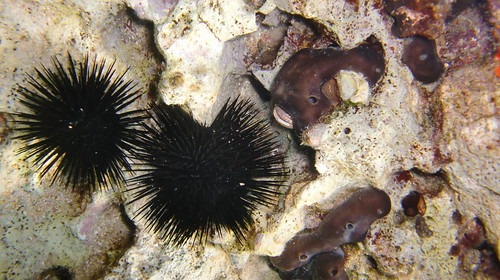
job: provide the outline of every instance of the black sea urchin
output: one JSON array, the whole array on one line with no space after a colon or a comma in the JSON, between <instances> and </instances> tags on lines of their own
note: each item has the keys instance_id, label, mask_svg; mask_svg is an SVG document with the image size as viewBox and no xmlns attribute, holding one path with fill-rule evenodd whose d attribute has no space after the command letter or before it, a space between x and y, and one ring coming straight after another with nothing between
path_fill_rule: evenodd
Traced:
<instances>
[{"instance_id":1,"label":"black sea urchin","mask_svg":"<svg viewBox=\"0 0 500 280\"><path fill-rule=\"evenodd\" d=\"M17 113L19 127L17 129L20 133L16 138L25 142L19 153L26 153L28 158L34 158L43 178L53 168L52 182L58 180L76 190L92 192L92 191L123 183L123 169L130 169L126 152L133 150L137 142L138 123L143 119L140 110L126 110L126 107L139 97L138 92L133 90L132 82L123 80L124 73L115 77L114 62L108 67L104 60L97 63L95 57L91 62L87 55L83 62L77 63L68 55L69 64L66 68L59 60L54 59L53 69L46 68L36 69L36 75L28 78L29 88L20 87L20 102L25 108L24 112Z\"/></svg>"},{"instance_id":2,"label":"black sea urchin","mask_svg":"<svg viewBox=\"0 0 500 280\"><path fill-rule=\"evenodd\" d=\"M205 241L208 236L215 234L221 235L223 229L232 231L240 242L252 223L252 211L259 205L267 205L273 200L279 186L284 183L287 173L284 167L284 155L280 150L276 137L271 131L267 122L258 118L256 109L249 100L241 101L237 99L225 104L210 126L205 126L197 122L179 106L152 105L152 113L153 125L144 127L148 132L144 140L144 148L139 153L140 158L145 164L142 174L131 180L139 185L131 189L134 202L145 197L146 201L139 209L137 214L145 218L147 227L169 243L181 245L192 237L201 242Z\"/></svg>"}]
</instances>

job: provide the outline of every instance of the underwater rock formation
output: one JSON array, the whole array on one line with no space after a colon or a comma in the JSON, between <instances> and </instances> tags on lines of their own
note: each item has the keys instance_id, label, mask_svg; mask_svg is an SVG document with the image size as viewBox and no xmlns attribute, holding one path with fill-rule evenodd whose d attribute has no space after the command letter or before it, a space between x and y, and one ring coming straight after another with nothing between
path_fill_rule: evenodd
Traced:
<instances>
[{"instance_id":1,"label":"underwater rock formation","mask_svg":"<svg viewBox=\"0 0 500 280\"><path fill-rule=\"evenodd\" d=\"M493 60L498 44L499 10L499 0L480 1L462 11L458 17L448 18L455 4L469 1L440 0L417 1L423 4L446 8L426 11L420 15L440 12L439 22L420 33L412 25L404 39L397 38L390 30L395 20L380 7L387 1L346 1L328 0L306 1L279 0L201 1L118 0L90 1L84 5L75 0L45 1L25 0L21 6L15 1L5 1L0 22L4 55L1 63L0 99L3 111L16 109L13 93L16 85L25 83L23 72L51 61L44 58L71 52L80 57L83 50L117 63L118 72L130 67L128 76L148 90L141 99L141 104L159 100L183 106L201 123L210 123L227 98L240 94L252 98L265 117L271 118L270 89L276 74L289 57L303 48L325 48L334 43L341 50L354 49L374 33L384 48L385 69L383 78L372 88L367 106L357 106L352 96L296 139L293 131L277 128L290 160L292 174L289 187L280 188L279 204L274 208L256 209L254 226L246 239L248 247L234 245L232 235L210 237L206 246L186 246L173 250L139 226L132 245L125 254L110 258L107 251L94 257L79 253L96 251L83 246L79 239L70 250L59 242L59 237L73 238L66 221L59 222L59 216L49 213L52 208L67 209L59 203L68 193L44 199L36 195L55 189L46 187L25 161L14 160L13 152L19 145L6 134L2 143L0 170L2 201L16 199L1 216L3 220L15 222L1 245L0 272L1 277L34 278L24 273L65 277L67 268L75 277L84 279L67 263L42 261L40 257L87 264L81 271L96 271L94 263L113 264L105 270L107 279L240 279L257 280L278 278L277 271L269 268L267 256L279 255L288 241L303 228L315 228L321 220L325 209L333 209L334 201L345 187L360 182L369 182L387 192L394 203L390 216L373 223L363 242L341 246L346 255L345 272L353 279L472 279L482 269L481 262L498 259L500 216L490 214L500 212L498 142L499 62ZM401 60L408 37L417 35L435 39L437 52L447 71L434 83L427 85L417 81ZM459 247L460 252L451 255L451 247L463 238L451 218L459 210L466 221L476 218L481 220L490 249ZM412 191L420 193L428 206L424 214L405 215L401 200ZM319 278L319 261L331 253L319 253L300 269L289 272L300 278L299 270L310 270L302 279ZM429 175L410 178L408 182L392 182L392 173L418 168ZM261 83L264 94L258 93L246 79L249 72ZM31 213L48 217L41 222L25 224ZM347 70L342 79L369 84ZM410 10L414 0L404 1L399 11ZM123 210L130 215L137 210L134 203ZM305 141L311 130L316 131L314 141ZM144 29L139 26L148 26L148 36L141 35ZM408 17L415 22L429 18ZM330 79L326 86L332 86L338 79ZM70 209L78 208L79 203L70 203ZM433 176L441 169L446 176ZM105 217L111 223L120 217ZM21 267L15 260L26 260ZM178 3L171 10L168 3ZM75 253L70 259L65 252ZM133 3L149 3L139 7ZM113 235L105 235L106 242ZM24 242L28 239L42 242Z\"/></svg>"}]
</instances>

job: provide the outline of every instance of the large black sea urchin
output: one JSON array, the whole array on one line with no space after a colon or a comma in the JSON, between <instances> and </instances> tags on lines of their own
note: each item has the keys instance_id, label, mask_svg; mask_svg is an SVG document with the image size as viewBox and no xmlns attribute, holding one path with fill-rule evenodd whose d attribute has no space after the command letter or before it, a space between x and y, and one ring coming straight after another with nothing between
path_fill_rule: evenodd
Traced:
<instances>
[{"instance_id":1,"label":"large black sea urchin","mask_svg":"<svg viewBox=\"0 0 500 280\"><path fill-rule=\"evenodd\" d=\"M242 242L245 233L253 222L251 215L258 205L267 205L273 201L278 190L286 178L287 172L284 167L284 155L280 149L275 133L270 130L269 123L257 117L258 112L249 100L241 101L237 99L225 104L210 126L204 126L196 121L180 107L175 105L152 105L151 110L152 125L145 125L146 136L143 140L143 149L139 151L139 157L144 163L144 167L139 169L144 173L131 180L138 185L130 189L133 193L133 202L145 197L145 202L136 213L146 220L146 228L158 234L160 238L172 244L180 246L193 237L200 242L204 242L208 236L216 234L220 236L223 230L233 231L238 241Z\"/></svg>"},{"instance_id":2,"label":"large black sea urchin","mask_svg":"<svg viewBox=\"0 0 500 280\"><path fill-rule=\"evenodd\" d=\"M124 180L124 169L131 169L127 158L128 152L136 148L139 123L143 118L141 110L127 110L126 108L140 96L134 89L132 82L123 80L124 73L115 77L114 62L107 66L104 60L97 62L95 57L91 62L87 56L77 64L68 53L69 65L65 66L57 59L53 59L53 69L46 68L36 69L36 75L28 77L29 88L21 87L19 91L21 103L24 111L16 114L19 134L16 138L25 142L19 153L26 153L28 158L34 158L42 177L52 170L52 184L56 179L78 191L92 192L98 189L121 186Z\"/></svg>"}]
</instances>

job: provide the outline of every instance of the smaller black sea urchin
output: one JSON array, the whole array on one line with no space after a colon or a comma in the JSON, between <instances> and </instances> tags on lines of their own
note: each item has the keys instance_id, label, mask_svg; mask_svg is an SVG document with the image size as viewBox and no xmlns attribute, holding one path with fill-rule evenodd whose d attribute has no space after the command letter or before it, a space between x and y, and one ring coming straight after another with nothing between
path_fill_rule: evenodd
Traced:
<instances>
[{"instance_id":1,"label":"smaller black sea urchin","mask_svg":"<svg viewBox=\"0 0 500 280\"><path fill-rule=\"evenodd\" d=\"M22 140L24 145L18 152L26 153L28 158L33 158L43 178L53 168L52 181L58 180L76 190L92 192L95 190L123 184L123 169L130 169L126 154L137 146L138 123L143 119L141 110L126 110L126 107L139 97L138 92L133 90L132 82L123 80L124 73L115 77L114 62L107 66L104 60L97 63L95 57L91 62L87 55L82 62L76 63L68 53L69 66L65 67L57 58L53 60L53 69L46 68L36 69L36 75L28 78L29 88L20 87L20 102L24 107L24 111L16 114L19 134L16 138Z\"/></svg>"},{"instance_id":2,"label":"smaller black sea urchin","mask_svg":"<svg viewBox=\"0 0 500 280\"><path fill-rule=\"evenodd\" d=\"M240 243L253 221L251 215L258 205L267 205L272 202L277 192L278 187L284 183L287 172L284 168L284 155L280 150L278 143L267 122L257 117L257 111L249 100L241 101L237 99L225 104L210 126L205 126L197 122L179 106L159 105L151 105L152 125L144 125L147 132L142 148L138 154L145 166L140 169L144 173L131 180L138 185L131 189L133 193L133 202L145 197L146 201L137 212L146 220L146 227L156 233L164 240L175 245L182 245L193 237L196 241L204 242L208 236L216 234L220 236L223 230L232 231Z\"/></svg>"}]
</instances>

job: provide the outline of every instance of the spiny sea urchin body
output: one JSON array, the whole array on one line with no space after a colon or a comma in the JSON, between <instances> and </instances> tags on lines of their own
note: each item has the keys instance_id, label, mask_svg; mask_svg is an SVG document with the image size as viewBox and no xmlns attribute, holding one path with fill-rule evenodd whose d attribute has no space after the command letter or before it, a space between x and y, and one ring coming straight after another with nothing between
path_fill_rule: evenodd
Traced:
<instances>
[{"instance_id":1,"label":"spiny sea urchin body","mask_svg":"<svg viewBox=\"0 0 500 280\"><path fill-rule=\"evenodd\" d=\"M134 202L145 197L146 203L139 208L138 212L146 221L146 227L159 234L160 238L176 245L182 245L192 237L201 242L205 241L207 237L216 234L220 236L223 230L232 231L240 242L253 222L251 215L258 205L267 205L273 201L279 186L283 184L287 173L284 167L284 155L280 150L275 134L271 131L268 123L257 117L257 112L249 100L241 101L237 99L225 104L210 126L205 126L197 122L179 106L153 105L151 115L154 124L146 127L147 135L144 139L144 148L139 153L139 157L145 164L142 174L132 180L138 185L131 189Z\"/></svg>"},{"instance_id":2,"label":"spiny sea urchin body","mask_svg":"<svg viewBox=\"0 0 500 280\"><path fill-rule=\"evenodd\" d=\"M52 183L56 180L76 190L89 192L123 183L123 169L131 169L126 154L137 146L138 124L143 118L140 110L127 110L127 107L139 97L131 82L123 79L124 73L115 77L114 63L107 66L104 60L97 62L95 58L91 61L87 55L82 62L76 63L68 54L69 65L65 66L55 58L53 62L53 69L43 67L36 70L36 76L29 76L28 87L20 87L20 100L24 111L16 114L19 134L16 138L23 141L24 145L18 152L26 153L28 158L33 158L39 169L42 177L52 171Z\"/></svg>"}]
</instances>

